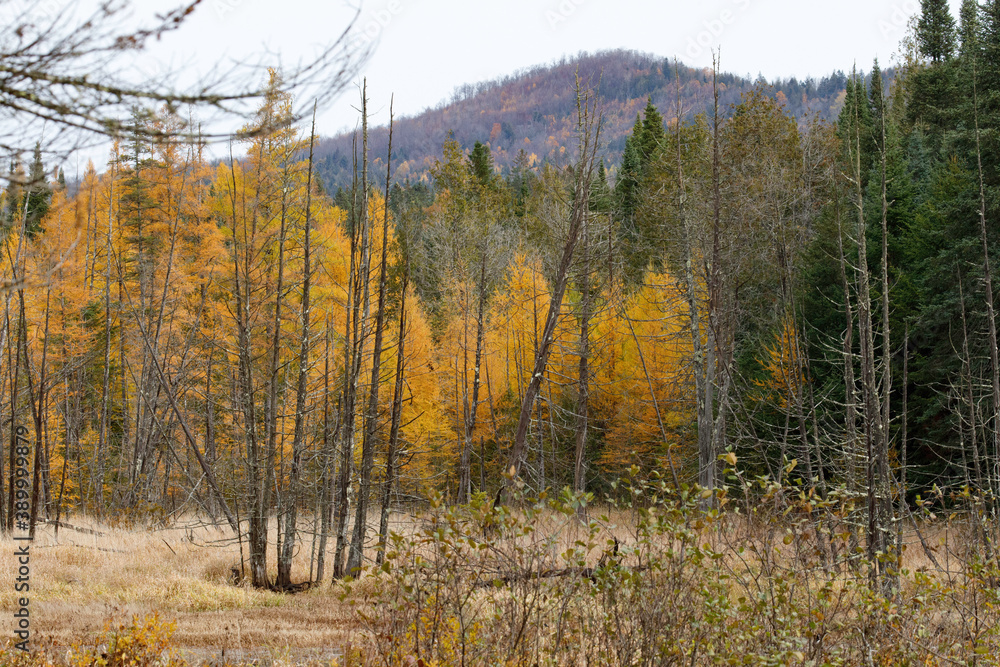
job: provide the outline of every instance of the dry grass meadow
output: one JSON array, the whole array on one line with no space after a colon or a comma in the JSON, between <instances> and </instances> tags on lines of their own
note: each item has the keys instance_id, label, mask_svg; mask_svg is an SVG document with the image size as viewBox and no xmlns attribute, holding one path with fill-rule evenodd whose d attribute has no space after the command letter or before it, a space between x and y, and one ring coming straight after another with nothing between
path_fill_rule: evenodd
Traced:
<instances>
[{"instance_id":1,"label":"dry grass meadow","mask_svg":"<svg viewBox=\"0 0 1000 667\"><path fill-rule=\"evenodd\" d=\"M447 665L528 664L649 665L669 664L882 665L996 664L1000 613L995 564L975 568L968 525L956 519L911 524L901 535L905 546L898 588L888 597L873 596L856 545L838 526L805 513L762 510L756 516L683 510L668 504L660 509L588 508L589 522L580 522L567 505L548 501L520 511L437 507L425 515L395 514L390 526L398 536L389 549L387 567L346 585L326 580L297 595L260 591L231 579L240 561L240 547L227 528L206 524L191 516L167 528L111 527L78 516L68 520L77 530L41 526L31 549L31 601L33 645L45 650L46 660L10 664L97 667L176 665ZM175 624L169 642L174 662L158 654L143 661L100 661L107 639L105 624L151 616ZM293 581L309 579L311 538L307 533L296 557ZM0 537L5 572L13 572L14 540ZM2 586L0 602L6 618L17 603L12 586ZM94 645L89 658L70 653L73 645Z\"/></svg>"},{"instance_id":2,"label":"dry grass meadow","mask_svg":"<svg viewBox=\"0 0 1000 667\"><path fill-rule=\"evenodd\" d=\"M163 529L113 528L80 517L71 519L72 526L102 533L98 536L61 528L57 535L52 525L40 528L31 547L31 580L32 632L35 638L64 648L98 634L107 619L154 614L177 622L171 643L185 655L201 660L256 658L326 658L325 665L342 650L355 628L351 610L339 600L329 580L295 596L263 591L232 583L231 569L240 564L240 548L228 527L207 525L192 518ZM309 552L297 554L294 573L297 581L309 578ZM0 608L13 610L17 598L12 586L0 588ZM13 571L14 541L8 537L0 539L8 573Z\"/></svg>"}]
</instances>

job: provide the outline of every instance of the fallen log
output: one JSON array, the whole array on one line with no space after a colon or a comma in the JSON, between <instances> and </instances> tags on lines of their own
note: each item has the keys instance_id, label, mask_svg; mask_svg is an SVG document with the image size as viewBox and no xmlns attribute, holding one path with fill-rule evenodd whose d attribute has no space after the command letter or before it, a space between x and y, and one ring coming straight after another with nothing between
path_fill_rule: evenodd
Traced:
<instances>
[{"instance_id":1,"label":"fallen log","mask_svg":"<svg viewBox=\"0 0 1000 667\"><path fill-rule=\"evenodd\" d=\"M77 527L61 521L53 520L40 520L39 523L56 526L60 528L72 530L80 533L102 537L106 537L106 534L98 531L86 528Z\"/></svg>"}]
</instances>

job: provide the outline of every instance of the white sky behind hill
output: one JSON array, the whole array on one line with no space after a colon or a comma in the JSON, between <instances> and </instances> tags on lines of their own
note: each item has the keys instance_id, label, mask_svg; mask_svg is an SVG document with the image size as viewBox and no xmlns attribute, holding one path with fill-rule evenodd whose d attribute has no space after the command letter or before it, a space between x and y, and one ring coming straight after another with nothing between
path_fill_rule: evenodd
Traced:
<instances>
[{"instance_id":1,"label":"white sky behind hill","mask_svg":"<svg viewBox=\"0 0 1000 667\"><path fill-rule=\"evenodd\" d=\"M414 115L449 98L458 85L500 77L526 67L547 63L582 52L626 48L673 58L692 66L710 66L712 47L721 47L721 68L728 72L775 77L822 77L837 69L849 70L854 62L867 71L876 56L883 65L890 65L910 17L919 12L919 0L705 0L696 2L623 0L506 0L500 3L471 0L364 0L357 26L361 40L370 40L375 52L361 73L367 76L372 123L386 122L390 95L394 93L396 115ZM195 71L221 59L258 59L263 44L290 64L315 52L320 44L340 34L354 10L342 0L205 0L179 30L163 37L150 52L141 56ZM318 133L328 136L355 126L358 94L350 88L322 112L317 123ZM175 6L181 0L135 0L140 14ZM960 0L950 0L956 18Z\"/></svg>"}]
</instances>

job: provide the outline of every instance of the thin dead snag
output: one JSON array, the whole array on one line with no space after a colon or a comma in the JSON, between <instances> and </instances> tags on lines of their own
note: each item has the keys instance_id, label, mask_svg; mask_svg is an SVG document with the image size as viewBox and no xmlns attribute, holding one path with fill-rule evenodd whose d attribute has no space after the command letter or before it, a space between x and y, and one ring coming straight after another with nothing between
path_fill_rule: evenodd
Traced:
<instances>
[{"instance_id":1,"label":"thin dead snag","mask_svg":"<svg viewBox=\"0 0 1000 667\"><path fill-rule=\"evenodd\" d=\"M364 428L362 444L362 457L358 498L356 508L354 527L347 567L348 573L352 573L362 566L364 546L367 529L367 517L368 505L371 495L371 480L374 463L374 451L377 434L379 389L381 378L381 363L385 318L385 308L387 281L387 252L389 237L389 191L391 179L392 131L392 107L390 102L389 140L383 212L382 243L379 273L378 301L375 318L374 345L372 355L372 366L367 409L364 418Z\"/></svg>"},{"instance_id":2,"label":"thin dead snag","mask_svg":"<svg viewBox=\"0 0 1000 667\"><path fill-rule=\"evenodd\" d=\"M597 146L600 134L601 119L589 92L582 91L578 77L577 90L579 156L574 175L573 199L567 236L553 284L552 294L541 337L536 350L532 374L522 399L518 424L507 464L511 473L507 479L507 489L511 490L524 462L528 426L531 419L531 413L540 390L554 342L555 332L560 316L574 253L589 207L589 196Z\"/></svg>"},{"instance_id":3,"label":"thin dead snag","mask_svg":"<svg viewBox=\"0 0 1000 667\"><path fill-rule=\"evenodd\" d=\"M300 353L296 393L296 406L293 445L293 454L284 521L284 538L278 562L276 587L284 591L291 588L291 569L296 539L296 523L303 452L305 445L305 425L310 343L310 295L312 266L311 261L311 216L313 169L313 155L315 140L315 105L311 131L306 194L306 212L304 226Z\"/></svg>"},{"instance_id":4,"label":"thin dead snag","mask_svg":"<svg viewBox=\"0 0 1000 667\"><path fill-rule=\"evenodd\" d=\"M340 578L351 571L345 567L344 553L347 546L347 518L349 507L355 433L357 399L365 344L369 333L371 248L368 191L368 170L367 147L368 142L366 81L362 86L362 159L361 182L354 185L357 215L352 226L352 266L353 300L350 304L349 322L350 342L348 349L349 358L345 366L345 380L342 415L341 464L339 480L337 516L337 538L334 565L334 578Z\"/></svg>"}]
</instances>

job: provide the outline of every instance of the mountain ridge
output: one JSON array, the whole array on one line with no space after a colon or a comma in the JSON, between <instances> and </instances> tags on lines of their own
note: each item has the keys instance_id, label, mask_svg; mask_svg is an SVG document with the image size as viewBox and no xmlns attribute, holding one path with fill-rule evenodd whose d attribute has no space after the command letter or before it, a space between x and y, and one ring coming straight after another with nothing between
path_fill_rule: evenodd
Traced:
<instances>
[{"instance_id":1,"label":"mountain ridge","mask_svg":"<svg viewBox=\"0 0 1000 667\"><path fill-rule=\"evenodd\" d=\"M562 166L571 162L575 124L575 83L578 72L582 85L597 88L604 120L601 156L610 167L619 162L625 141L647 100L652 100L668 124L674 120L679 79L682 113L686 119L711 109L712 74L709 68L693 68L656 55L633 51L619 50L578 54L552 63L521 69L497 79L456 86L450 99L412 116L396 118L393 133L393 178L394 182L429 180L429 172L440 155L443 142L451 135L467 151L478 141L490 147L497 169L507 171L522 149L530 167L546 162ZM764 81L722 72L718 77L721 106L725 109L739 101L742 94L759 84L766 84L800 122L809 114L831 119L843 103L846 75L839 70L821 79ZM316 146L317 171L329 189L348 186L352 176L353 133L348 132L322 139ZM369 127L369 149L372 165L384 169L388 135L387 126Z\"/></svg>"}]
</instances>

